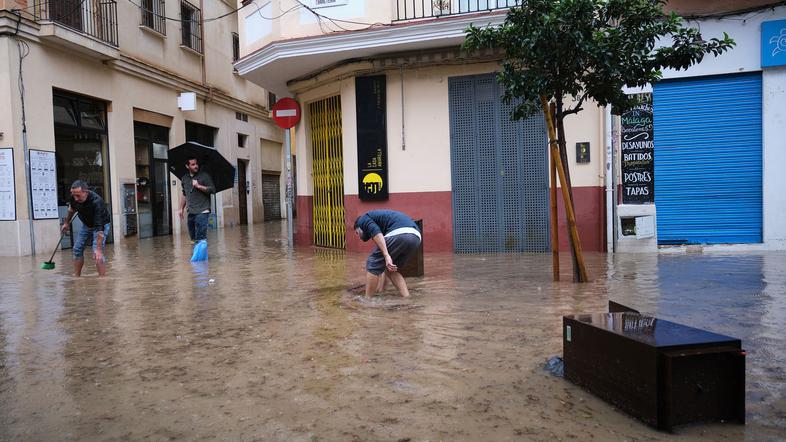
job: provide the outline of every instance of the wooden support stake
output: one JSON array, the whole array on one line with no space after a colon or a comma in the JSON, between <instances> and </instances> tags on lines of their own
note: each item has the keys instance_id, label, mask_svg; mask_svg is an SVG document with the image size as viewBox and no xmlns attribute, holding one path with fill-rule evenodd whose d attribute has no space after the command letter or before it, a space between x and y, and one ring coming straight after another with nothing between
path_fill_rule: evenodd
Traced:
<instances>
[{"instance_id":1,"label":"wooden support stake","mask_svg":"<svg viewBox=\"0 0 786 442\"><path fill-rule=\"evenodd\" d=\"M559 178L565 207L569 230L573 243L574 252L576 256L579 276L579 282L588 282L588 279L576 224L575 216L571 199L567 185L564 167L561 160L554 122L551 118L546 118L546 121L549 134L549 143L552 160L555 164ZM549 106L548 101L545 96L540 96L543 111L545 115L549 115Z\"/></svg>"},{"instance_id":2,"label":"wooden support stake","mask_svg":"<svg viewBox=\"0 0 786 442\"><path fill-rule=\"evenodd\" d=\"M551 225L552 268L553 266L553 281L560 281L559 242L558 215L557 190L557 173L556 164L550 154L550 182L551 180L550 195ZM547 114L546 118L550 118L551 114Z\"/></svg>"}]
</instances>

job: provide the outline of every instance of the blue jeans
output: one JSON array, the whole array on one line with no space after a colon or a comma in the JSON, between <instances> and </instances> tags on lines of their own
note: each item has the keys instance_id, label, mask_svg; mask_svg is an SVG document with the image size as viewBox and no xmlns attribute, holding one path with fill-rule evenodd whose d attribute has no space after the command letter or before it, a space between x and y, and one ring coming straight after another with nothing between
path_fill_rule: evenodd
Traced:
<instances>
[{"instance_id":1,"label":"blue jeans","mask_svg":"<svg viewBox=\"0 0 786 442\"><path fill-rule=\"evenodd\" d=\"M102 254L106 243L106 240L109 235L111 227L111 224L106 224L103 229L104 234L102 243L99 245L97 240L98 238L97 234L101 228L89 227L83 225L77 234L72 249L73 258L79 260L84 260L84 249L89 240L94 251L99 247L101 248Z\"/></svg>"},{"instance_id":2,"label":"blue jeans","mask_svg":"<svg viewBox=\"0 0 786 442\"><path fill-rule=\"evenodd\" d=\"M207 230L209 217L209 213L201 213L199 214L189 214L187 222L190 237L192 241L196 241L205 240L207 236Z\"/></svg>"}]
</instances>

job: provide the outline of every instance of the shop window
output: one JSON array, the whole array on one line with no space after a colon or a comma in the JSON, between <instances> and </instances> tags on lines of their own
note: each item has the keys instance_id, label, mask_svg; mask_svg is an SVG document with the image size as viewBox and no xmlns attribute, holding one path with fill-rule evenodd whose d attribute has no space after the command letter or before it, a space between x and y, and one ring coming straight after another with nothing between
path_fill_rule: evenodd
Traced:
<instances>
[{"instance_id":1,"label":"shop window","mask_svg":"<svg viewBox=\"0 0 786 442\"><path fill-rule=\"evenodd\" d=\"M109 165L106 118L107 106L105 102L61 91L54 91L53 96L55 148L57 166L58 202L62 213L70 196L70 186L77 178L86 181L92 190L102 197L111 208Z\"/></svg>"},{"instance_id":2,"label":"shop window","mask_svg":"<svg viewBox=\"0 0 786 442\"><path fill-rule=\"evenodd\" d=\"M105 112L105 107L103 104L80 101L79 108L80 124L82 128L102 131L106 131Z\"/></svg>"},{"instance_id":3,"label":"shop window","mask_svg":"<svg viewBox=\"0 0 786 442\"><path fill-rule=\"evenodd\" d=\"M73 102L63 97L54 96L54 124L78 127L77 123L76 110L74 109Z\"/></svg>"}]
</instances>

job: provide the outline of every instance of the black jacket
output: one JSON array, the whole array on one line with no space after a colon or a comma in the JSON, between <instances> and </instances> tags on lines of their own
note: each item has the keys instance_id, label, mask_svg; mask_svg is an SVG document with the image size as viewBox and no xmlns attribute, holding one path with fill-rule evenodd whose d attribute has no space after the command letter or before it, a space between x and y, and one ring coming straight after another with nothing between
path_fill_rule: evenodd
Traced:
<instances>
[{"instance_id":1,"label":"black jacket","mask_svg":"<svg viewBox=\"0 0 786 442\"><path fill-rule=\"evenodd\" d=\"M68 202L70 207L78 211L78 216L82 223L89 228L99 228L103 229L105 225L110 223L110 216L104 200L97 194L89 190L87 199L83 203L79 203L71 196Z\"/></svg>"}]
</instances>

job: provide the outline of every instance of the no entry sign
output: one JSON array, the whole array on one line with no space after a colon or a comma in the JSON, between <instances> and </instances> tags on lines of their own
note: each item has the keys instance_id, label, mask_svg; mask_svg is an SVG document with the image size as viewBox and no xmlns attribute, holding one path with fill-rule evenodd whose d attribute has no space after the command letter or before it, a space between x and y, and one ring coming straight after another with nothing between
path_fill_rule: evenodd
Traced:
<instances>
[{"instance_id":1,"label":"no entry sign","mask_svg":"<svg viewBox=\"0 0 786 442\"><path fill-rule=\"evenodd\" d=\"M292 98L285 97L278 100L272 109L272 116L277 125L285 129L289 129L295 126L300 121L301 113L298 103Z\"/></svg>"}]
</instances>

